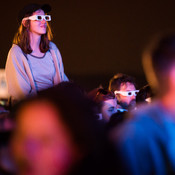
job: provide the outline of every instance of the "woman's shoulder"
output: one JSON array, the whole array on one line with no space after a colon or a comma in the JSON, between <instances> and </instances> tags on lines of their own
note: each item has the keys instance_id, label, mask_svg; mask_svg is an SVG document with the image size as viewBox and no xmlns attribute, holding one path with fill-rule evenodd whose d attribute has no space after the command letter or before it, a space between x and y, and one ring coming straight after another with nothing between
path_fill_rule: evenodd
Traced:
<instances>
[{"instance_id":1,"label":"woman's shoulder","mask_svg":"<svg viewBox=\"0 0 175 175\"><path fill-rule=\"evenodd\" d=\"M55 50L58 49L55 43L54 43L50 41L49 46L51 47L49 48Z\"/></svg>"},{"instance_id":2,"label":"woman's shoulder","mask_svg":"<svg viewBox=\"0 0 175 175\"><path fill-rule=\"evenodd\" d=\"M22 53L22 51L20 47L18 45L14 44L13 44L10 50L11 53Z\"/></svg>"},{"instance_id":3,"label":"woman's shoulder","mask_svg":"<svg viewBox=\"0 0 175 175\"><path fill-rule=\"evenodd\" d=\"M26 58L22 50L18 45L14 44L13 44L9 51L8 55L8 59L10 59L15 60L13 59L20 61L24 60L24 58Z\"/></svg>"}]
</instances>

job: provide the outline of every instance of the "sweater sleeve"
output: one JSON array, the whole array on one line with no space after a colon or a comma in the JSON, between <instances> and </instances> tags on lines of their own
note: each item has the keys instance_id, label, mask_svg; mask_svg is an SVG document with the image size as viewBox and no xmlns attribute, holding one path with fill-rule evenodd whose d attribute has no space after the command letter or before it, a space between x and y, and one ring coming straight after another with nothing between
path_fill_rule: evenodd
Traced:
<instances>
[{"instance_id":1,"label":"sweater sleeve","mask_svg":"<svg viewBox=\"0 0 175 175\"><path fill-rule=\"evenodd\" d=\"M6 74L7 83L9 95L11 96L13 100L18 100L32 94L35 94L31 85L31 81L30 79L34 77L29 77L29 75L31 75L26 73L29 72L29 67L26 59L21 50L17 45L13 45L8 54L6 64L5 70Z\"/></svg>"},{"instance_id":2,"label":"sweater sleeve","mask_svg":"<svg viewBox=\"0 0 175 175\"><path fill-rule=\"evenodd\" d=\"M63 81L69 81L69 80L64 71L64 68L62 59L61 54L59 50L56 45L52 42L50 42L51 49L55 52L51 52L55 54L53 55L56 55L56 59L57 59L58 66L60 77L60 82Z\"/></svg>"}]
</instances>

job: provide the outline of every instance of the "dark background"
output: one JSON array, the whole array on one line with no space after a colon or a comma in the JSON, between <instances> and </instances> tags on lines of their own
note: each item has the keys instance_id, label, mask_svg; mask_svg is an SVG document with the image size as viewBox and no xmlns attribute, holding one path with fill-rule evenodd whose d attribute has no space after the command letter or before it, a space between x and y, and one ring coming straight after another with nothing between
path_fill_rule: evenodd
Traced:
<instances>
[{"instance_id":1,"label":"dark background","mask_svg":"<svg viewBox=\"0 0 175 175\"><path fill-rule=\"evenodd\" d=\"M167 0L157 1L145 0L137 1L97 0L58 0L40 1L18 0L14 1L6 0L0 6L1 17L0 52L0 68L4 68L7 55L12 43L13 37L16 32L18 27L16 18L20 9L25 5L31 2L44 3L48 3L53 7L51 12L52 18L51 25L53 29L54 41L58 47L62 55L65 71L68 77L88 90L90 90L100 85L107 87L110 78L116 73L120 72L128 74L135 77L140 88L147 83L142 69L141 58L142 52L149 39L157 32L167 29L173 29L175 26L175 1Z\"/></svg>"}]
</instances>

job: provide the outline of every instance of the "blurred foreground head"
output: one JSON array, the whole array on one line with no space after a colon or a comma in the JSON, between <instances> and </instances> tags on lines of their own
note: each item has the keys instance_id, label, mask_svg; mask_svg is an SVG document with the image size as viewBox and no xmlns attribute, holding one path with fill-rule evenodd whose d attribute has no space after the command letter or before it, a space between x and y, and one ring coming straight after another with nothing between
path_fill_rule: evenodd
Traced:
<instances>
[{"instance_id":1,"label":"blurred foreground head","mask_svg":"<svg viewBox=\"0 0 175 175\"><path fill-rule=\"evenodd\" d=\"M169 32L165 33L161 33L154 37L148 46L145 50L143 56L143 65L146 76L149 83L153 89L153 91L158 93L159 95L163 95L169 91L169 90L174 89L175 85L175 36L175 32Z\"/></svg>"},{"instance_id":2,"label":"blurred foreground head","mask_svg":"<svg viewBox=\"0 0 175 175\"><path fill-rule=\"evenodd\" d=\"M92 155L94 160L97 158L93 153L98 154L101 147L102 149L101 135L102 131L98 125L98 123L95 119L91 102L77 85L69 82L63 82L57 86L40 92L37 97L33 97L22 101L14 107L12 114L15 119L16 126L11 141L11 146L15 162L16 162L18 170L18 174L26 175L30 174L31 175L53 175L60 174L60 175L69 174L72 170L77 171L78 163ZM89 163L89 169L91 167Z\"/></svg>"}]
</instances>

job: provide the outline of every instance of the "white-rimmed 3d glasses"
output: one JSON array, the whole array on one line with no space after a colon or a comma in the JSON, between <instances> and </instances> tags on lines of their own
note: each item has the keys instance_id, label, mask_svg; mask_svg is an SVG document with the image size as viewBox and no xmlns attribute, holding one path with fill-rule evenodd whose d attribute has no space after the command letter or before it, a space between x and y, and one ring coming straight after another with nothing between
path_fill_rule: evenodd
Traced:
<instances>
[{"instance_id":1,"label":"white-rimmed 3d glasses","mask_svg":"<svg viewBox=\"0 0 175 175\"><path fill-rule=\"evenodd\" d=\"M42 21L44 19L46 21L51 21L51 16L49 15L34 15L27 17L23 18L23 20L29 20L27 19L33 20Z\"/></svg>"},{"instance_id":2,"label":"white-rimmed 3d glasses","mask_svg":"<svg viewBox=\"0 0 175 175\"><path fill-rule=\"evenodd\" d=\"M116 94L120 94L124 96L134 96L132 95L136 96L138 94L139 90L136 90L132 91L114 91L115 96Z\"/></svg>"}]
</instances>

